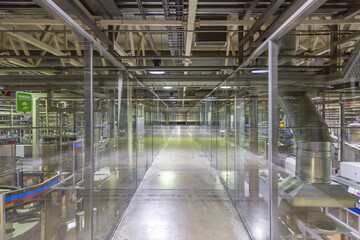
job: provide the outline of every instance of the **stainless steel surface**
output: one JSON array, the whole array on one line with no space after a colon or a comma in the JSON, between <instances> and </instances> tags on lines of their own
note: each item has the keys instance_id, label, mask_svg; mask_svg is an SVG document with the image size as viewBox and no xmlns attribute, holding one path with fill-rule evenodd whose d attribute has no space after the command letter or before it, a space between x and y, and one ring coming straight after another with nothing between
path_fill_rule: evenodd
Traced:
<instances>
[{"instance_id":1,"label":"stainless steel surface","mask_svg":"<svg viewBox=\"0 0 360 240\"><path fill-rule=\"evenodd\" d=\"M279 239L278 224L278 171L276 166L279 165L278 149L279 131L279 121L278 114L279 116L278 101L278 52L279 50L277 42L269 41L269 72L268 74L269 78L268 87L269 97L268 126L268 158L269 180L269 186L271 190L269 192L269 200L271 220L270 221L270 233L271 239Z\"/></svg>"},{"instance_id":2,"label":"stainless steel surface","mask_svg":"<svg viewBox=\"0 0 360 240\"><path fill-rule=\"evenodd\" d=\"M300 181L294 177L289 177L279 184L279 196L290 204L294 207L330 207L351 208L355 207L356 201L354 197L349 193L340 185L320 184L310 184Z\"/></svg>"},{"instance_id":3,"label":"stainless steel surface","mask_svg":"<svg viewBox=\"0 0 360 240\"><path fill-rule=\"evenodd\" d=\"M210 165L208 161L185 127L177 127L173 134L156 160L146 174L116 232L113 239L147 240L152 239L185 239L189 240L214 239L218 240L249 239L246 230L220 181L216 171Z\"/></svg>"},{"instance_id":4,"label":"stainless steel surface","mask_svg":"<svg viewBox=\"0 0 360 240\"><path fill-rule=\"evenodd\" d=\"M84 80L84 86L85 124L85 139L84 143L85 151L85 182L84 180L85 192L87 192L84 198L87 203L84 208L85 216L85 229L88 229L86 237L88 239L94 239L94 233L93 229L94 223L94 209L93 205L94 185L94 173L95 169L94 154L94 94L93 86L94 88L93 77L93 58L94 46L90 41L85 43L84 49L85 47Z\"/></svg>"},{"instance_id":5,"label":"stainless steel surface","mask_svg":"<svg viewBox=\"0 0 360 240\"><path fill-rule=\"evenodd\" d=\"M331 142L297 142L297 146L296 169L296 175L302 179L311 183L329 183L331 180Z\"/></svg>"},{"instance_id":6,"label":"stainless steel surface","mask_svg":"<svg viewBox=\"0 0 360 240\"><path fill-rule=\"evenodd\" d=\"M327 125L316 107L309 97L306 92L279 92L279 104L284 112L289 122L290 128L293 128L295 135L297 147L296 154L297 163L296 164L296 175L306 181L314 183L329 183L331 176L331 153L330 136Z\"/></svg>"}]
</instances>

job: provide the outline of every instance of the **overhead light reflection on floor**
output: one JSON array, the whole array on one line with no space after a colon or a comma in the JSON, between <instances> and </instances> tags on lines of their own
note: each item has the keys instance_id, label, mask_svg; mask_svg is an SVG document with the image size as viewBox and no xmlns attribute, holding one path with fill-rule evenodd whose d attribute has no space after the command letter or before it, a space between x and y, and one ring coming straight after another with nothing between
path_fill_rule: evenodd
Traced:
<instances>
[{"instance_id":1,"label":"overhead light reflection on floor","mask_svg":"<svg viewBox=\"0 0 360 240\"><path fill-rule=\"evenodd\" d=\"M175 179L176 177L174 172L172 171L161 171L160 176L160 181L163 186L172 187L175 183Z\"/></svg>"},{"instance_id":2,"label":"overhead light reflection on floor","mask_svg":"<svg viewBox=\"0 0 360 240\"><path fill-rule=\"evenodd\" d=\"M155 214L148 223L148 229L150 230L149 234L148 238L149 237L152 239L169 239L169 233L168 229L170 229L168 220L163 218L162 216L158 217Z\"/></svg>"}]
</instances>

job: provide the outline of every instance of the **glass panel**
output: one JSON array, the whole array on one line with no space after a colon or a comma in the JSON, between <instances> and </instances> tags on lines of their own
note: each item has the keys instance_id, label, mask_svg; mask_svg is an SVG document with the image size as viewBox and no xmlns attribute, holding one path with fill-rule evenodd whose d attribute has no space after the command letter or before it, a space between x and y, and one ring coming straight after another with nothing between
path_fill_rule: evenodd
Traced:
<instances>
[{"instance_id":1,"label":"glass panel","mask_svg":"<svg viewBox=\"0 0 360 240\"><path fill-rule=\"evenodd\" d=\"M358 210L356 202L360 199L356 195L358 187L355 171L357 166L356 151L357 142L356 135L358 110L355 98L356 94L354 88L344 88L345 84L355 84L355 78L347 77L342 77L336 81L332 80L328 81L323 68L316 69L316 62L308 64L308 68L314 68L312 73L299 69L297 73L290 76L279 68L279 112L277 116L279 123L279 141L275 140L279 150L275 165L278 169L277 174L279 190L279 198L278 211L273 213L272 219L278 219L274 228L282 238L305 236L312 240L320 237L332 239L354 239L350 236L358 235ZM296 57L296 43L304 37L288 34L279 41L279 55L286 54L290 56L286 59L281 59L277 61L289 66L302 65L304 60ZM330 80L340 66L334 68L334 58L324 64L333 73L327 76ZM356 75L357 69L353 68L350 72ZM347 63L341 62L342 67L346 69ZM355 49L352 54L357 54ZM350 62L354 59L349 58ZM315 40L310 37L311 41ZM354 62L350 64L358 64Z\"/></svg>"},{"instance_id":2,"label":"glass panel","mask_svg":"<svg viewBox=\"0 0 360 240\"><path fill-rule=\"evenodd\" d=\"M28 67L15 66L25 69L15 71L5 79L1 75L0 136L0 182L2 194L0 196L0 223L6 234L6 239L109 239L147 170L160 151L172 129L169 123L171 111L154 93L122 68L121 64L84 31L78 31L68 25L60 25L40 33L27 30L28 37L42 38L43 42L48 42L46 51L33 45L31 50L39 52L41 58L28 59L19 61ZM70 17L62 18L51 3L46 10L53 15L48 15L43 10L40 17L52 20L56 17L67 23L72 21ZM7 44L7 50L13 51L22 44L17 37L11 38L15 45ZM22 101L19 106L26 110L16 111L17 99ZM39 69L28 65L38 64ZM17 98L16 92L21 93Z\"/></svg>"},{"instance_id":3,"label":"glass panel","mask_svg":"<svg viewBox=\"0 0 360 240\"><path fill-rule=\"evenodd\" d=\"M254 239L270 239L270 196L268 163L266 157L268 133L268 98L267 88L261 87L255 84L251 91L242 89L249 86L249 81L253 80L259 84L267 84L267 74L256 74L248 71L239 73L223 82L190 111L188 121L197 123L196 127L190 127L192 133L219 174L220 178L246 225L250 233Z\"/></svg>"}]
</instances>

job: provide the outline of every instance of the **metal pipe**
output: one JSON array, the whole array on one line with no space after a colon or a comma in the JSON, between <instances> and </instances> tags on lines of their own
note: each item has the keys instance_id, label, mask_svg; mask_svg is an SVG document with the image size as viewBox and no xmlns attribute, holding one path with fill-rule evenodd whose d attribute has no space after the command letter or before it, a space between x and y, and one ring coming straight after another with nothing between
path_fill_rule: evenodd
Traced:
<instances>
[{"instance_id":1,"label":"metal pipe","mask_svg":"<svg viewBox=\"0 0 360 240\"><path fill-rule=\"evenodd\" d=\"M341 162L345 160L345 128L344 130L345 124L345 111L344 102L340 102L339 105L339 119L340 127L340 146L339 161Z\"/></svg>"},{"instance_id":2,"label":"metal pipe","mask_svg":"<svg viewBox=\"0 0 360 240\"><path fill-rule=\"evenodd\" d=\"M93 59L94 45L90 42L86 42L84 46L85 52L84 57L84 99L85 111L84 115L86 116L85 123L85 162L86 160L85 169L85 174L84 172L85 180L86 201L85 212L85 217L86 239L94 239L94 233L93 229L94 223L93 204L94 174L95 163L94 156L94 104L93 63Z\"/></svg>"},{"instance_id":3,"label":"metal pipe","mask_svg":"<svg viewBox=\"0 0 360 240\"><path fill-rule=\"evenodd\" d=\"M279 92L279 104L286 115L290 125L295 127L293 130L295 134L297 148L296 151L296 175L307 182L316 183L329 183L331 180L331 138L328 129L328 127L320 113L306 92Z\"/></svg>"},{"instance_id":4,"label":"metal pipe","mask_svg":"<svg viewBox=\"0 0 360 240\"><path fill-rule=\"evenodd\" d=\"M276 167L279 165L278 148L279 123L278 104L278 43L271 41L269 43L269 71L268 75L269 79L268 86L269 99L268 104L268 158L269 180L269 186L271 190L269 192L270 218L270 233L271 239L279 239L278 212L278 171Z\"/></svg>"},{"instance_id":5,"label":"metal pipe","mask_svg":"<svg viewBox=\"0 0 360 240\"><path fill-rule=\"evenodd\" d=\"M251 96L250 99L249 108L249 112L250 134L250 140L249 138L250 146L250 151L257 154L258 152L258 100L257 96Z\"/></svg>"}]
</instances>

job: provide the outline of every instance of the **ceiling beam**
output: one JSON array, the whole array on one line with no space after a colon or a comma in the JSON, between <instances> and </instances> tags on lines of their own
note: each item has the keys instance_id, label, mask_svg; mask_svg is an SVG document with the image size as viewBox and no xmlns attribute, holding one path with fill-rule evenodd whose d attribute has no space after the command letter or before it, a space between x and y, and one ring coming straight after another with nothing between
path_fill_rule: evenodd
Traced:
<instances>
[{"instance_id":1,"label":"ceiling beam","mask_svg":"<svg viewBox=\"0 0 360 240\"><path fill-rule=\"evenodd\" d=\"M158 50L156 49L154 41L151 34L149 26L145 26L146 31L147 35L147 38L153 51L155 52L155 54L159 56L160 54ZM145 9L144 9L142 4L142 0L136 0L136 1L138 5L139 11L140 9L141 16L144 21L147 21L146 13Z\"/></svg>"},{"instance_id":2,"label":"ceiling beam","mask_svg":"<svg viewBox=\"0 0 360 240\"><path fill-rule=\"evenodd\" d=\"M7 26L0 26L0 30L7 30L9 31L8 34L14 37L30 44L48 52L54 55L59 56L65 56L66 54L59 50L39 40L35 38L30 35L24 33L18 32L17 33L11 32L11 28Z\"/></svg>"},{"instance_id":3,"label":"ceiling beam","mask_svg":"<svg viewBox=\"0 0 360 240\"><path fill-rule=\"evenodd\" d=\"M195 29L196 12L198 0L189 0L189 12L187 22L187 30L191 30L191 31ZM186 34L185 49L185 56L190 56L191 52L193 35L193 32L189 32Z\"/></svg>"},{"instance_id":4,"label":"ceiling beam","mask_svg":"<svg viewBox=\"0 0 360 240\"><path fill-rule=\"evenodd\" d=\"M342 47L351 42L351 41L355 41L359 39L360 37L360 31L355 31L355 32L344 37L340 39L336 42L336 45L341 48ZM330 46L325 46L325 47L318 49L311 53L311 55L322 55L330 51Z\"/></svg>"},{"instance_id":5,"label":"ceiling beam","mask_svg":"<svg viewBox=\"0 0 360 240\"><path fill-rule=\"evenodd\" d=\"M65 0L61 1L62 6L63 5L68 9L92 31L96 37L100 39L105 45L109 46L113 45L112 41L101 30L86 13L85 13L83 8L80 8L78 4L76 4L74 0Z\"/></svg>"},{"instance_id":6,"label":"ceiling beam","mask_svg":"<svg viewBox=\"0 0 360 240\"><path fill-rule=\"evenodd\" d=\"M340 14L344 19L347 19L352 18L359 14L360 12L360 4L356 4L358 5L355 5L346 11Z\"/></svg>"},{"instance_id":7,"label":"ceiling beam","mask_svg":"<svg viewBox=\"0 0 360 240\"><path fill-rule=\"evenodd\" d=\"M96 24L93 19L89 16L85 9L80 7L75 1L76 0L65 0L61 3L66 5L77 17L78 18L94 33L95 37L101 40L108 47L112 45L114 46L114 50L121 56L127 56L127 52L117 43L113 43L106 35ZM132 66L135 66L135 62L129 60L128 64ZM35 0L41 5L42 5L42 1L40 0Z\"/></svg>"},{"instance_id":8,"label":"ceiling beam","mask_svg":"<svg viewBox=\"0 0 360 240\"><path fill-rule=\"evenodd\" d=\"M253 49L261 45L261 43L278 29L284 21L285 21L299 9L302 5L304 1L302 0L296 0L298 1L293 1L291 5L279 16L275 19L271 25L267 27L263 33L257 38L255 42L251 44L250 48L254 48Z\"/></svg>"},{"instance_id":9,"label":"ceiling beam","mask_svg":"<svg viewBox=\"0 0 360 240\"><path fill-rule=\"evenodd\" d=\"M185 56L189 57L191 54L193 36L193 32L192 32L195 28L196 12L198 0L189 0L187 26L186 30L190 30L191 31L186 33L185 48ZM186 59L185 62L185 66L189 66L189 65L191 61L190 59Z\"/></svg>"},{"instance_id":10,"label":"ceiling beam","mask_svg":"<svg viewBox=\"0 0 360 240\"><path fill-rule=\"evenodd\" d=\"M107 19L103 19L95 21L101 26L106 27L110 25L118 26L125 25L138 26L161 27L180 27L187 24L187 22L180 21L176 20L129 20ZM45 19L10 19L0 19L0 25L40 25L61 26L64 24L57 20ZM240 26L253 26L256 21L254 20L197 20L195 23L196 26L231 26L235 25ZM304 26L311 25L330 25L353 24L360 24L360 19L346 19L342 18L340 19L336 19L304 20L299 24ZM272 17L262 25L270 25L274 17ZM80 23L78 20L74 22ZM104 31L100 29L100 33ZM98 27L94 22L95 26Z\"/></svg>"},{"instance_id":11,"label":"ceiling beam","mask_svg":"<svg viewBox=\"0 0 360 240\"><path fill-rule=\"evenodd\" d=\"M255 0L251 1L251 6L250 4L249 9L248 7L243 15L242 19L244 20L248 20L256 7L258 4L260 0Z\"/></svg>"},{"instance_id":12,"label":"ceiling beam","mask_svg":"<svg viewBox=\"0 0 360 240\"><path fill-rule=\"evenodd\" d=\"M161 66L157 67L153 66L130 66L126 69L131 72L136 71L145 71L149 70L158 71L162 70L167 71L212 71L229 70L233 70L235 66L190 66L186 67L182 66ZM75 71L83 68L84 67L65 66L67 67L57 66L43 66L39 67L0 67L0 71L14 72L25 71L42 71L46 70L57 71ZM120 70L115 66L109 66L105 67L99 66L94 66L94 71L99 71Z\"/></svg>"},{"instance_id":13,"label":"ceiling beam","mask_svg":"<svg viewBox=\"0 0 360 240\"><path fill-rule=\"evenodd\" d=\"M290 15L288 19L281 24L266 40L264 40L262 44L252 52L250 56L235 70L235 72L250 64L255 58L264 52L267 48L269 41L277 41L279 40L292 29L327 1L325 0L308 0L305 2L302 0L296 0L304 3L297 10ZM285 10L285 12L287 11L289 10Z\"/></svg>"},{"instance_id":14,"label":"ceiling beam","mask_svg":"<svg viewBox=\"0 0 360 240\"><path fill-rule=\"evenodd\" d=\"M128 70L131 71L146 71L150 70L155 71L213 71L230 70L234 70L234 66L161 66L157 67L153 66L137 66L133 67L128 67Z\"/></svg>"},{"instance_id":15,"label":"ceiling beam","mask_svg":"<svg viewBox=\"0 0 360 240\"><path fill-rule=\"evenodd\" d=\"M282 5L285 0L272 0L271 4L267 7L265 11L256 21L252 26L246 33L245 36L243 36L239 43L239 46L243 46L253 37L255 33L259 31L264 24L269 20L274 12Z\"/></svg>"},{"instance_id":16,"label":"ceiling beam","mask_svg":"<svg viewBox=\"0 0 360 240\"><path fill-rule=\"evenodd\" d=\"M179 60L186 59L194 59L203 60L211 58L218 59L235 59L238 57L234 56L230 56L210 55L205 55L201 56L159 56L161 57L153 56L117 56L116 58L119 60L132 60L145 59L149 60L158 59L166 60L181 59ZM31 55L32 60L33 59L40 59L38 58L45 59L56 60L61 59L65 59L82 58L78 56L39 56ZM28 55L19 55L15 56L11 55L0 55L0 59L3 58L26 59ZM102 56L94 56L94 59L105 58ZM146 50L146 54L150 53ZM300 57L302 56L297 56ZM315 57L317 56L312 56Z\"/></svg>"},{"instance_id":17,"label":"ceiling beam","mask_svg":"<svg viewBox=\"0 0 360 240\"><path fill-rule=\"evenodd\" d=\"M121 63L112 55L97 41L78 24L66 13L56 4L53 1L49 0L34 0L36 3L45 9L52 15L59 19L66 25L68 25L72 27L74 31L78 33L78 35L80 35L94 45L95 49L97 49L102 52L105 57L116 67L120 70L126 70L125 66Z\"/></svg>"}]
</instances>

